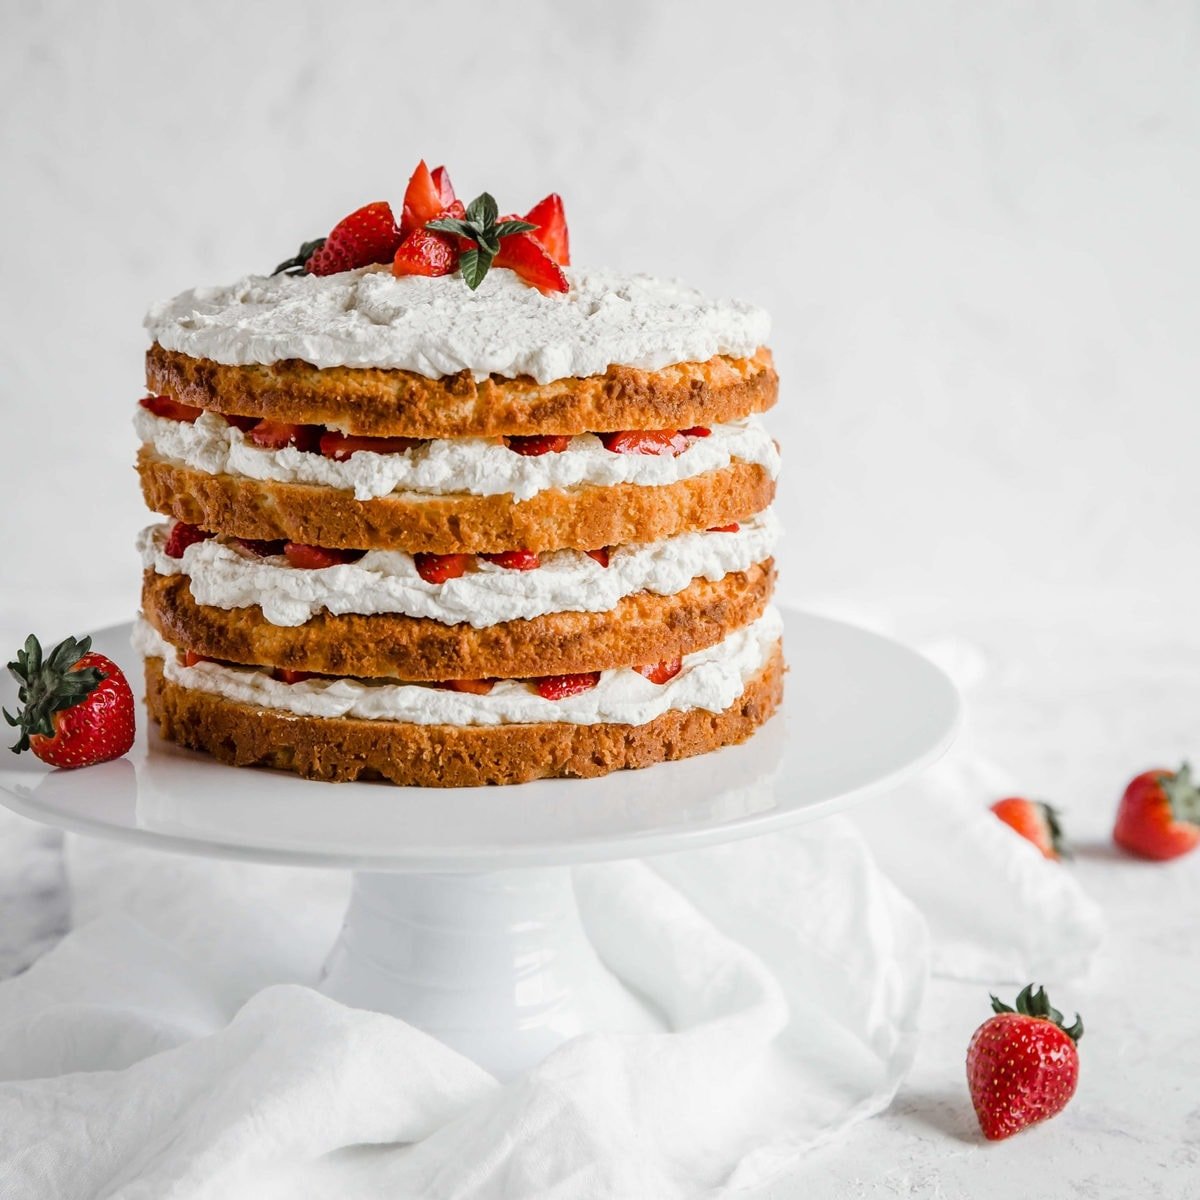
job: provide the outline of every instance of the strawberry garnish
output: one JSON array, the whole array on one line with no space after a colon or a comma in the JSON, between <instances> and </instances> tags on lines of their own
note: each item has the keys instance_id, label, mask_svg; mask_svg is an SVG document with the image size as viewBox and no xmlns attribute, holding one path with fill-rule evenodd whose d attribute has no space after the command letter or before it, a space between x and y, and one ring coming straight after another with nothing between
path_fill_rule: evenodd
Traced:
<instances>
[{"instance_id":1,"label":"strawberry garnish","mask_svg":"<svg viewBox=\"0 0 1200 1200\"><path fill-rule=\"evenodd\" d=\"M734 533L740 531L740 524L737 522L707 528L707 532Z\"/></svg>"},{"instance_id":2,"label":"strawberry garnish","mask_svg":"<svg viewBox=\"0 0 1200 1200\"><path fill-rule=\"evenodd\" d=\"M231 540L230 545L244 557L255 558L262 558L278 556L283 554L286 543L284 539L253 539L236 537Z\"/></svg>"},{"instance_id":3,"label":"strawberry garnish","mask_svg":"<svg viewBox=\"0 0 1200 1200\"><path fill-rule=\"evenodd\" d=\"M665 660L656 664L636 666L632 669L652 682L658 684L664 684L679 674L682 668L682 663L680 657L670 660Z\"/></svg>"},{"instance_id":4,"label":"strawberry garnish","mask_svg":"<svg viewBox=\"0 0 1200 1200\"><path fill-rule=\"evenodd\" d=\"M409 180L403 200L401 231L402 238L406 238L414 231L423 228L427 223L440 215L454 200L453 189L449 188L450 199L444 201L442 187L450 183L444 167L437 168L437 172L431 172L422 159ZM434 177L440 172L439 178Z\"/></svg>"},{"instance_id":5,"label":"strawberry garnish","mask_svg":"<svg viewBox=\"0 0 1200 1200\"><path fill-rule=\"evenodd\" d=\"M135 729L135 708L133 694L121 669L106 656L91 651L91 637L64 639L45 657L37 638L31 635L8 668L19 683L17 716L2 711L7 723L20 729L20 738L12 748L17 754L29 748L41 760L55 767L78 768L123 756L132 745Z\"/></svg>"},{"instance_id":6,"label":"strawberry garnish","mask_svg":"<svg viewBox=\"0 0 1200 1200\"><path fill-rule=\"evenodd\" d=\"M1200 842L1200 791L1193 779L1190 765L1185 762L1178 771L1154 770L1142 773L1129 783L1120 802L1113 835L1116 843L1124 849L1138 856L1155 860L1167 860L1188 853Z\"/></svg>"},{"instance_id":7,"label":"strawberry garnish","mask_svg":"<svg viewBox=\"0 0 1200 1200\"><path fill-rule=\"evenodd\" d=\"M410 275L437 277L453 273L459 267L459 251L450 238L427 229L419 228L408 234L395 254L392 269L393 274L398 277Z\"/></svg>"},{"instance_id":8,"label":"strawberry garnish","mask_svg":"<svg viewBox=\"0 0 1200 1200\"><path fill-rule=\"evenodd\" d=\"M1064 1027L1062 1013L1051 1007L1043 988L1029 985L1018 995L1015 1010L991 996L994 1013L973 1035L966 1058L969 1089L982 1132L990 1141L1006 1138L1028 1126L1054 1116L1066 1106L1077 1088L1079 1065L1077 1044L1084 1031L1078 1014L1072 1026Z\"/></svg>"},{"instance_id":9,"label":"strawberry garnish","mask_svg":"<svg viewBox=\"0 0 1200 1200\"><path fill-rule=\"evenodd\" d=\"M283 552L291 566L302 569L318 569L355 562L363 556L364 551L326 548L313 545L287 541L284 547Z\"/></svg>"},{"instance_id":10,"label":"strawberry garnish","mask_svg":"<svg viewBox=\"0 0 1200 1200\"><path fill-rule=\"evenodd\" d=\"M355 452L364 451L380 454L401 453L421 444L421 439L405 437L369 437L346 434L334 431L329 431L322 434L319 439L319 450L322 455L340 462L347 461Z\"/></svg>"},{"instance_id":11,"label":"strawberry garnish","mask_svg":"<svg viewBox=\"0 0 1200 1200\"><path fill-rule=\"evenodd\" d=\"M493 263L512 266L512 263L500 263L498 256L506 252L514 238L527 235L534 227L531 222L512 217L499 218L498 208L493 197L485 192L473 200L460 215L455 213L438 216L426 223L426 229L459 239L459 263L465 283L473 290L477 289ZM544 261L537 269L549 279L551 271L562 281L562 287L554 286L549 290L567 290L566 280L557 266L537 242L533 242ZM517 250L518 258L529 253Z\"/></svg>"},{"instance_id":12,"label":"strawberry garnish","mask_svg":"<svg viewBox=\"0 0 1200 1200\"><path fill-rule=\"evenodd\" d=\"M478 695L488 695L495 685L496 679L484 678L482 679L466 679L450 680L438 682L434 686L444 690L449 690Z\"/></svg>"},{"instance_id":13,"label":"strawberry garnish","mask_svg":"<svg viewBox=\"0 0 1200 1200\"><path fill-rule=\"evenodd\" d=\"M441 210L444 211L450 208L456 201L456 194L445 166L438 166L431 171L431 178L439 197Z\"/></svg>"},{"instance_id":14,"label":"strawberry garnish","mask_svg":"<svg viewBox=\"0 0 1200 1200\"><path fill-rule=\"evenodd\" d=\"M322 276L390 261L402 239L389 203L380 201L363 206L338 222L330 233L305 263L306 274Z\"/></svg>"},{"instance_id":15,"label":"strawberry garnish","mask_svg":"<svg viewBox=\"0 0 1200 1200\"><path fill-rule=\"evenodd\" d=\"M521 571L533 570L540 567L540 559L538 553L523 549L516 549L503 552L486 554L481 555L485 560L505 568Z\"/></svg>"},{"instance_id":16,"label":"strawberry garnish","mask_svg":"<svg viewBox=\"0 0 1200 1200\"><path fill-rule=\"evenodd\" d=\"M559 266L570 265L569 237L562 198L556 193L551 193L529 210L524 219L535 226L533 234L551 257Z\"/></svg>"},{"instance_id":17,"label":"strawberry garnish","mask_svg":"<svg viewBox=\"0 0 1200 1200\"><path fill-rule=\"evenodd\" d=\"M201 530L198 526L176 520L169 533L164 546L164 553L169 557L177 559L181 558L188 546L213 537L213 533Z\"/></svg>"},{"instance_id":18,"label":"strawberry garnish","mask_svg":"<svg viewBox=\"0 0 1200 1200\"><path fill-rule=\"evenodd\" d=\"M450 579L461 577L470 567L473 555L465 554L446 554L416 553L413 558L419 575L428 583L441 584Z\"/></svg>"},{"instance_id":19,"label":"strawberry garnish","mask_svg":"<svg viewBox=\"0 0 1200 1200\"><path fill-rule=\"evenodd\" d=\"M1052 860L1060 860L1063 855L1062 831L1057 812L1053 807L1045 803L1018 797L1010 797L995 802L990 810L1007 825L1038 848L1045 857Z\"/></svg>"},{"instance_id":20,"label":"strawberry garnish","mask_svg":"<svg viewBox=\"0 0 1200 1200\"><path fill-rule=\"evenodd\" d=\"M600 672L583 673L548 676L539 678L532 681L539 695L548 700L557 700L584 692L595 687L599 683Z\"/></svg>"},{"instance_id":21,"label":"strawberry garnish","mask_svg":"<svg viewBox=\"0 0 1200 1200\"><path fill-rule=\"evenodd\" d=\"M294 670L286 668L274 668L272 674L275 679L290 685L302 682L314 677L315 673L301 670Z\"/></svg>"},{"instance_id":22,"label":"strawberry garnish","mask_svg":"<svg viewBox=\"0 0 1200 1200\"><path fill-rule=\"evenodd\" d=\"M264 448L277 450L292 447L306 452L316 449L319 438L319 427L308 425L293 424L261 419L248 432L246 436L255 444Z\"/></svg>"},{"instance_id":23,"label":"strawberry garnish","mask_svg":"<svg viewBox=\"0 0 1200 1200\"><path fill-rule=\"evenodd\" d=\"M606 547L584 551L588 556L605 568L609 567L610 555L610 550Z\"/></svg>"},{"instance_id":24,"label":"strawberry garnish","mask_svg":"<svg viewBox=\"0 0 1200 1200\"><path fill-rule=\"evenodd\" d=\"M499 251L494 260L495 266L511 269L525 282L546 294L568 292L569 282L558 264L538 239L529 232L517 232L503 238Z\"/></svg>"},{"instance_id":25,"label":"strawberry garnish","mask_svg":"<svg viewBox=\"0 0 1200 1200\"><path fill-rule=\"evenodd\" d=\"M507 448L522 456L541 456L547 453L559 453L567 449L571 440L571 435L538 434L540 435L513 435L505 438Z\"/></svg>"},{"instance_id":26,"label":"strawberry garnish","mask_svg":"<svg viewBox=\"0 0 1200 1200\"><path fill-rule=\"evenodd\" d=\"M679 431L686 437L704 438L711 435L711 428L703 426L696 426Z\"/></svg>"},{"instance_id":27,"label":"strawberry garnish","mask_svg":"<svg viewBox=\"0 0 1200 1200\"><path fill-rule=\"evenodd\" d=\"M687 440L678 430L632 430L600 433L599 436L606 449L614 453L636 454L666 456L676 456L686 450L688 445Z\"/></svg>"},{"instance_id":28,"label":"strawberry garnish","mask_svg":"<svg viewBox=\"0 0 1200 1200\"><path fill-rule=\"evenodd\" d=\"M189 423L193 423L205 411L201 408L182 404L168 396L147 396L139 399L139 405L159 417Z\"/></svg>"}]
</instances>

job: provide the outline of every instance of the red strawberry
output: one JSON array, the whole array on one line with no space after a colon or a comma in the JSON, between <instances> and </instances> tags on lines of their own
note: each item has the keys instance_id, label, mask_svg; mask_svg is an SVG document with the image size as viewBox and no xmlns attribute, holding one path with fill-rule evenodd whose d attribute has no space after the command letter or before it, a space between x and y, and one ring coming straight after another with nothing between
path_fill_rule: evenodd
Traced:
<instances>
[{"instance_id":1,"label":"red strawberry","mask_svg":"<svg viewBox=\"0 0 1200 1200\"><path fill-rule=\"evenodd\" d=\"M1030 1125L1051 1118L1064 1108L1077 1089L1079 1062L1076 1045L1084 1031L1078 1014L1072 1027L1064 1028L1062 1014L1050 1005L1043 988L1029 985L1017 996L1016 1011L991 997L994 1013L973 1035L967 1054L967 1074L970 1093L983 1134L990 1140L1004 1139Z\"/></svg>"},{"instance_id":2,"label":"red strawberry","mask_svg":"<svg viewBox=\"0 0 1200 1200\"><path fill-rule=\"evenodd\" d=\"M553 260L560 266L570 265L569 238L563 203L559 194L551 193L529 210L524 219L538 227L532 232Z\"/></svg>"},{"instance_id":3,"label":"red strawberry","mask_svg":"<svg viewBox=\"0 0 1200 1200\"><path fill-rule=\"evenodd\" d=\"M441 209L445 210L450 208L456 201L456 195L445 165L432 169L431 178L439 197Z\"/></svg>"},{"instance_id":4,"label":"red strawberry","mask_svg":"<svg viewBox=\"0 0 1200 1200\"><path fill-rule=\"evenodd\" d=\"M481 555L484 559L501 567L521 571L533 570L540 567L540 559L537 552L521 549Z\"/></svg>"},{"instance_id":5,"label":"red strawberry","mask_svg":"<svg viewBox=\"0 0 1200 1200\"><path fill-rule=\"evenodd\" d=\"M304 267L306 274L322 276L354 269L391 260L402 239L390 205L385 202L375 202L360 208L338 222L319 248L307 260Z\"/></svg>"},{"instance_id":6,"label":"red strawberry","mask_svg":"<svg viewBox=\"0 0 1200 1200\"><path fill-rule=\"evenodd\" d=\"M187 547L198 542L212 538L213 533L202 530L197 526L176 520L169 533L164 546L164 553L169 557L177 559L181 558Z\"/></svg>"},{"instance_id":7,"label":"red strawberry","mask_svg":"<svg viewBox=\"0 0 1200 1200\"><path fill-rule=\"evenodd\" d=\"M381 454L401 453L421 444L421 439L406 437L369 437L346 434L334 431L327 431L320 436L319 449L321 454L336 461L347 461L355 452L364 451Z\"/></svg>"},{"instance_id":8,"label":"red strawberry","mask_svg":"<svg viewBox=\"0 0 1200 1200\"><path fill-rule=\"evenodd\" d=\"M209 657L198 652L186 648L182 653L182 659L184 667L192 667L202 662L216 661Z\"/></svg>"},{"instance_id":9,"label":"red strawberry","mask_svg":"<svg viewBox=\"0 0 1200 1200\"><path fill-rule=\"evenodd\" d=\"M494 260L494 265L511 269L525 282L547 294L554 292L568 292L569 282L559 266L538 239L528 232L509 234L500 240L500 250Z\"/></svg>"},{"instance_id":10,"label":"red strawberry","mask_svg":"<svg viewBox=\"0 0 1200 1200\"><path fill-rule=\"evenodd\" d=\"M285 423L262 419L247 433L248 438L258 446L269 449L281 449L292 447L304 451L314 450L318 444L319 427L315 426Z\"/></svg>"},{"instance_id":11,"label":"red strawberry","mask_svg":"<svg viewBox=\"0 0 1200 1200\"><path fill-rule=\"evenodd\" d=\"M539 695L548 700L557 700L584 692L595 687L599 683L600 671L586 673L558 675L538 678L532 681Z\"/></svg>"},{"instance_id":12,"label":"red strawberry","mask_svg":"<svg viewBox=\"0 0 1200 1200\"><path fill-rule=\"evenodd\" d=\"M1190 852L1200 841L1200 791L1193 780L1190 765L1185 762L1178 771L1152 770L1139 775L1130 782L1121 798L1113 834L1116 843L1133 854L1153 860L1167 860Z\"/></svg>"},{"instance_id":13,"label":"red strawberry","mask_svg":"<svg viewBox=\"0 0 1200 1200\"><path fill-rule=\"evenodd\" d=\"M740 524L737 522L707 528L707 532L735 533L740 530Z\"/></svg>"},{"instance_id":14,"label":"red strawberry","mask_svg":"<svg viewBox=\"0 0 1200 1200\"><path fill-rule=\"evenodd\" d=\"M262 539L233 538L230 545L244 557L253 558L262 558L283 555L286 542L282 539L274 540Z\"/></svg>"},{"instance_id":15,"label":"red strawberry","mask_svg":"<svg viewBox=\"0 0 1200 1200\"><path fill-rule=\"evenodd\" d=\"M91 637L64 639L45 658L37 638L31 635L8 668L19 683L18 698L21 705L15 717L4 711L6 722L21 729L21 736L12 749L16 754L30 748L38 758L54 767L71 768L88 766L123 756L132 745L135 729L135 707L132 692L121 669L105 655L90 651Z\"/></svg>"},{"instance_id":16,"label":"red strawberry","mask_svg":"<svg viewBox=\"0 0 1200 1200\"><path fill-rule=\"evenodd\" d=\"M1047 859L1058 860L1063 856L1062 830L1057 811L1051 806L1042 802L1016 797L1010 797L998 801L991 806L991 811L1011 828L1036 846Z\"/></svg>"},{"instance_id":17,"label":"red strawberry","mask_svg":"<svg viewBox=\"0 0 1200 1200\"><path fill-rule=\"evenodd\" d=\"M421 578L430 583L441 584L450 579L461 577L471 565L472 556L467 554L446 554L416 553L414 559L416 568Z\"/></svg>"},{"instance_id":18,"label":"red strawberry","mask_svg":"<svg viewBox=\"0 0 1200 1200\"><path fill-rule=\"evenodd\" d=\"M542 435L513 435L505 438L506 446L514 452L523 456L541 456L547 453L559 453L567 449L571 440L571 435L540 434Z\"/></svg>"},{"instance_id":19,"label":"red strawberry","mask_svg":"<svg viewBox=\"0 0 1200 1200\"><path fill-rule=\"evenodd\" d=\"M315 673L301 670L294 670L286 668L274 668L272 674L274 678L289 685L299 683L314 677Z\"/></svg>"},{"instance_id":20,"label":"red strawberry","mask_svg":"<svg viewBox=\"0 0 1200 1200\"><path fill-rule=\"evenodd\" d=\"M664 456L676 456L686 450L688 444L686 438L677 430L634 430L600 433L599 436L606 449L614 453L629 453Z\"/></svg>"},{"instance_id":21,"label":"red strawberry","mask_svg":"<svg viewBox=\"0 0 1200 1200\"><path fill-rule=\"evenodd\" d=\"M252 429L259 422L260 418L255 416L245 416L233 414L219 414L223 416L228 425L235 427L245 433Z\"/></svg>"},{"instance_id":22,"label":"red strawberry","mask_svg":"<svg viewBox=\"0 0 1200 1200\"><path fill-rule=\"evenodd\" d=\"M290 565L302 569L319 569L354 562L363 556L363 552L355 550L333 549L288 541L284 547L284 553Z\"/></svg>"},{"instance_id":23,"label":"red strawberry","mask_svg":"<svg viewBox=\"0 0 1200 1200\"><path fill-rule=\"evenodd\" d=\"M441 187L422 159L410 178L405 192L402 211L401 235L404 239L414 231L422 229L427 222L436 218L449 204L443 201ZM439 168L443 180L448 183L444 168Z\"/></svg>"},{"instance_id":24,"label":"red strawberry","mask_svg":"<svg viewBox=\"0 0 1200 1200\"><path fill-rule=\"evenodd\" d=\"M179 403L169 396L147 396L139 399L139 405L159 417L188 423L192 423L203 413L203 409Z\"/></svg>"},{"instance_id":25,"label":"red strawberry","mask_svg":"<svg viewBox=\"0 0 1200 1200\"><path fill-rule=\"evenodd\" d=\"M394 255L392 271L396 277L411 275L434 277L448 275L458 269L459 253L452 239L446 235L420 227L409 233Z\"/></svg>"},{"instance_id":26,"label":"red strawberry","mask_svg":"<svg viewBox=\"0 0 1200 1200\"><path fill-rule=\"evenodd\" d=\"M603 567L607 568L610 560L610 550L606 547L590 550L584 552Z\"/></svg>"},{"instance_id":27,"label":"red strawberry","mask_svg":"<svg viewBox=\"0 0 1200 1200\"><path fill-rule=\"evenodd\" d=\"M496 683L496 679L485 678L481 679L468 679L450 680L438 682L434 686L444 690L449 690L478 695L486 695L490 693Z\"/></svg>"},{"instance_id":28,"label":"red strawberry","mask_svg":"<svg viewBox=\"0 0 1200 1200\"><path fill-rule=\"evenodd\" d=\"M632 669L652 682L658 684L664 684L679 674L682 668L681 658L676 658L672 660L665 660L656 664L637 666Z\"/></svg>"},{"instance_id":29,"label":"red strawberry","mask_svg":"<svg viewBox=\"0 0 1200 1200\"><path fill-rule=\"evenodd\" d=\"M711 429L703 426L695 426L680 431L684 436L689 437L704 438L711 435Z\"/></svg>"}]
</instances>

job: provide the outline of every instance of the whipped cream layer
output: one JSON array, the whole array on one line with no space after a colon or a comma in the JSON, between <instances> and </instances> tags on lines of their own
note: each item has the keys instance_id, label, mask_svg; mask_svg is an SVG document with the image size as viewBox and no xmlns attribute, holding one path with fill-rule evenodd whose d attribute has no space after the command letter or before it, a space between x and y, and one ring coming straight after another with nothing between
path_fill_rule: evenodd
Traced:
<instances>
[{"instance_id":1,"label":"whipped cream layer","mask_svg":"<svg viewBox=\"0 0 1200 1200\"><path fill-rule=\"evenodd\" d=\"M357 562L316 569L295 568L283 557L247 558L232 546L213 539L192 544L176 559L163 551L170 524L154 525L142 531L137 542L145 566L160 575L186 574L194 601L226 610L259 605L266 620L277 626L299 626L319 612L367 615L389 613L481 628L512 620L529 619L556 612L608 612L625 597L645 590L660 595L675 595L699 578L717 582L731 572L744 571L770 556L780 533L777 519L769 509L731 533L707 532L689 533L655 543L613 547L607 568L579 550L563 550L541 555L541 567L528 571L511 570L477 557L474 571L439 584L427 582L418 574L412 554L374 549Z\"/></svg>"},{"instance_id":2,"label":"whipped cream layer","mask_svg":"<svg viewBox=\"0 0 1200 1200\"><path fill-rule=\"evenodd\" d=\"M433 439L400 453L355 452L344 462L292 447L273 449L259 447L219 415L206 411L193 424L158 416L139 406L135 413L135 431L161 457L212 475L224 474L289 483L318 484L352 492L361 501L401 492L435 495L509 495L521 502L544 490L588 485L609 486L626 482L656 487L726 467L734 460L757 463L777 477L780 460L778 448L758 417L712 427L710 436L690 438L688 447L677 456L613 453L593 434L576 435L564 451L528 457L512 451L498 438Z\"/></svg>"},{"instance_id":3,"label":"whipped cream layer","mask_svg":"<svg viewBox=\"0 0 1200 1200\"><path fill-rule=\"evenodd\" d=\"M180 664L176 651L143 618L134 626L133 645L143 656L162 658L165 677L175 684L254 706L318 717L348 717L432 725L484 726L553 722L587 725L606 723L642 725L670 710L702 709L716 713L732 705L767 661L783 630L779 610L770 609L756 622L733 633L717 645L684 657L681 672L665 684L655 684L630 668L602 672L596 688L558 700L546 700L524 681L500 680L488 695L473 695L420 684L313 679L294 684L284 683L257 669L202 662L190 667Z\"/></svg>"},{"instance_id":4,"label":"whipped cream layer","mask_svg":"<svg viewBox=\"0 0 1200 1200\"><path fill-rule=\"evenodd\" d=\"M192 289L151 308L144 321L152 339L167 349L229 365L267 364L296 358L322 368L339 366L405 369L434 379L467 370L478 381L492 374L512 378L529 375L538 382L600 374L617 364L652 370L680 362L703 361L717 355L749 357L769 335L769 318L763 310L741 301L711 299L679 282L567 267L570 291L546 296L506 269L493 268L476 291L470 291L459 274L435 278L393 276L387 265L324 276L248 276L229 286Z\"/></svg>"}]
</instances>

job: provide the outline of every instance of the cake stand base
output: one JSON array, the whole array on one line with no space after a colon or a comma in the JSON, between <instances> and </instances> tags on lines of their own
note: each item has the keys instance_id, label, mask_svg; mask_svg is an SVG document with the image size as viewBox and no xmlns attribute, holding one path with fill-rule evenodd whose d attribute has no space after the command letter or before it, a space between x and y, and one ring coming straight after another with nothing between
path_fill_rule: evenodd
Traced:
<instances>
[{"instance_id":1,"label":"cake stand base","mask_svg":"<svg viewBox=\"0 0 1200 1200\"><path fill-rule=\"evenodd\" d=\"M561 1042L586 1031L656 1031L664 1024L646 1003L633 995L605 968L588 939L581 920L569 867L519 869L477 874L401 874L356 872L343 931L329 958L321 988L327 995L352 1006L398 1016L467 1056L505 1082L534 1065Z\"/></svg>"}]
</instances>

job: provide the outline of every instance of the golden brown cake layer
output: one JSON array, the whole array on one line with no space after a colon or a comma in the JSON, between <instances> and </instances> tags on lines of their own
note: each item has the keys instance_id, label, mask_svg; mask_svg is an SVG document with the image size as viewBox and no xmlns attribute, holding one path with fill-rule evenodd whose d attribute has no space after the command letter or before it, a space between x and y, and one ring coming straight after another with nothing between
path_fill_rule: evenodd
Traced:
<instances>
[{"instance_id":1,"label":"golden brown cake layer","mask_svg":"<svg viewBox=\"0 0 1200 1200\"><path fill-rule=\"evenodd\" d=\"M760 617L769 601L774 583L774 563L769 559L745 573L732 573L717 581L698 579L682 592L667 597L644 592L624 598L613 611L598 613L556 613L478 629L399 615L333 615L323 612L299 627L281 627L268 623L257 606L230 610L196 604L186 575L162 576L146 571L141 599L145 616L171 644L218 660L343 676L429 681L489 678L518 678L575 673L662 662L706 648Z\"/></svg>"},{"instance_id":2,"label":"golden brown cake layer","mask_svg":"<svg viewBox=\"0 0 1200 1200\"><path fill-rule=\"evenodd\" d=\"M253 539L283 539L331 548L407 550L414 553L492 553L519 548L541 552L564 548L591 549L627 543L644 543L745 520L769 506L776 486L765 468L738 461L725 468L657 487L626 484L546 490L521 503L506 495L425 496L406 492L366 501L356 501L352 492L321 486L257 480L239 476L210 475L157 456L151 447L142 446L137 460L145 499L151 509L212 531Z\"/></svg>"},{"instance_id":3,"label":"golden brown cake layer","mask_svg":"<svg viewBox=\"0 0 1200 1200\"><path fill-rule=\"evenodd\" d=\"M697 709L668 712L644 725L542 723L496 726L431 726L363 719L306 717L248 705L174 684L164 678L161 658L146 659L147 706L165 738L237 766L266 766L291 771L308 778L335 781L384 779L400 785L449 787L520 783L544 777L586 777L688 757L745 740L772 715L781 698L784 667L780 645L734 704L719 714Z\"/></svg>"},{"instance_id":4,"label":"golden brown cake layer","mask_svg":"<svg viewBox=\"0 0 1200 1200\"><path fill-rule=\"evenodd\" d=\"M226 366L153 345L147 354L146 377L149 390L192 406L289 423L325 425L364 436L444 437L583 433L633 429L685 428L729 421L766 411L777 401L778 381L769 349L763 348L748 360L718 356L705 362L676 364L653 372L613 365L604 375L539 384L527 377L508 379L496 375L477 383L467 372L435 379L400 370L337 367L321 369L295 359L268 365Z\"/></svg>"}]
</instances>

